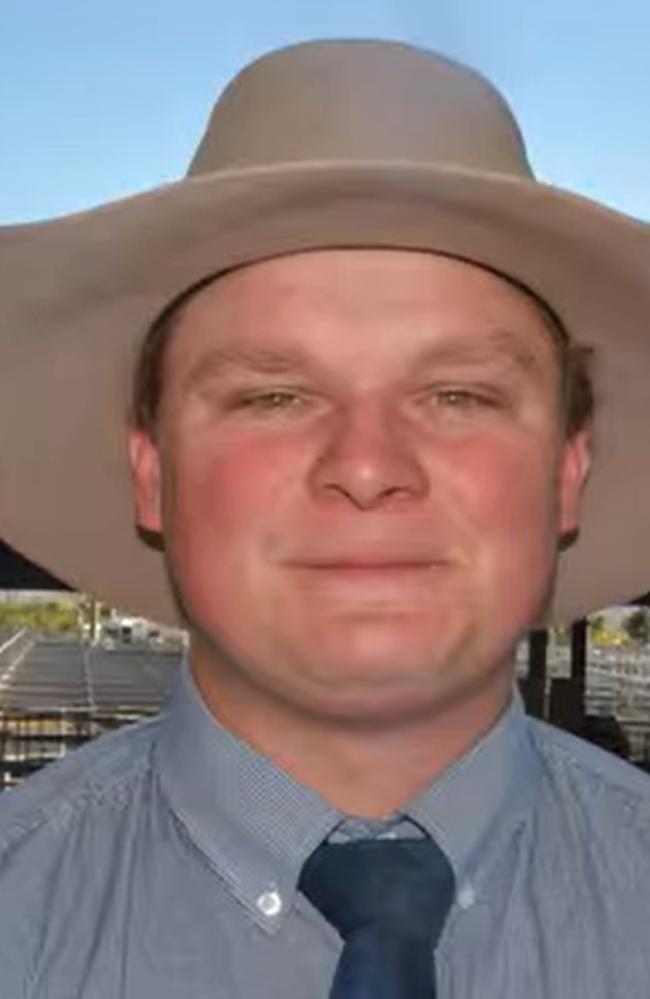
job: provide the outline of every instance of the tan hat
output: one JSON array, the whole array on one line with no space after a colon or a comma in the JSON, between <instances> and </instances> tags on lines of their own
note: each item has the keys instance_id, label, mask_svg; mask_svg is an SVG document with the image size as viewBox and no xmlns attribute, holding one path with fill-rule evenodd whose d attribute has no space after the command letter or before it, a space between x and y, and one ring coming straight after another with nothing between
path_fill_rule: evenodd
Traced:
<instances>
[{"instance_id":1,"label":"tan hat","mask_svg":"<svg viewBox=\"0 0 650 999\"><path fill-rule=\"evenodd\" d=\"M262 258L312 248L364 246L420 249L459 255L512 276L535 291L559 313L575 339L596 347L597 451L579 542L561 558L554 616L566 619L640 594L650 586L650 465L648 424L650 388L650 228L583 198L534 181L518 129L502 98L477 74L444 58L394 42L314 42L272 53L245 69L221 96L186 179L88 211L48 222L0 229L0 536L54 574L116 606L172 622L176 617L161 554L144 546L135 532L125 445L126 422L134 358L150 323L171 299L204 276Z\"/></svg>"}]
</instances>

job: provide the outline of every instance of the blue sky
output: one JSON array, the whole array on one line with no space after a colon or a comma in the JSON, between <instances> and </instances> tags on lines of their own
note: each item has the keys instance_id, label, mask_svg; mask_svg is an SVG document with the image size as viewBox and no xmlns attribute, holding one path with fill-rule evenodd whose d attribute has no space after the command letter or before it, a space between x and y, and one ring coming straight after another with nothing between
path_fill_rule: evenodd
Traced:
<instances>
[{"instance_id":1,"label":"blue sky","mask_svg":"<svg viewBox=\"0 0 650 999\"><path fill-rule=\"evenodd\" d=\"M465 61L489 76L507 96L523 128L533 163L541 178L575 190L650 221L650 2L643 0L437 0L233 0L1 0L0 31L0 222L20 222L63 214L144 189L182 175L219 90L243 64L270 48L314 37L384 37L419 43Z\"/></svg>"}]
</instances>

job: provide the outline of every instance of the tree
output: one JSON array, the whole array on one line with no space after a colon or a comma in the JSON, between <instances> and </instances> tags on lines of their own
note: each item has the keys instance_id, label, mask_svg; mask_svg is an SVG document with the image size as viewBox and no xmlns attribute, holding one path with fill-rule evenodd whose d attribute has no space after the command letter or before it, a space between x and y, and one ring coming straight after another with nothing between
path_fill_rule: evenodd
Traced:
<instances>
[{"instance_id":1,"label":"tree","mask_svg":"<svg viewBox=\"0 0 650 999\"><path fill-rule=\"evenodd\" d=\"M53 599L47 601L11 600L0 603L0 628L13 629L27 628L33 631L48 634L74 633L77 629L77 611L75 605L69 601Z\"/></svg>"},{"instance_id":2,"label":"tree","mask_svg":"<svg viewBox=\"0 0 650 999\"><path fill-rule=\"evenodd\" d=\"M595 614L589 617L589 637L591 642L595 644L599 644L607 633L606 621L604 614Z\"/></svg>"},{"instance_id":3,"label":"tree","mask_svg":"<svg viewBox=\"0 0 650 999\"><path fill-rule=\"evenodd\" d=\"M638 608L627 616L623 623L623 629L631 641L637 645L647 645L650 638L650 622L648 616L648 610L644 608Z\"/></svg>"}]
</instances>

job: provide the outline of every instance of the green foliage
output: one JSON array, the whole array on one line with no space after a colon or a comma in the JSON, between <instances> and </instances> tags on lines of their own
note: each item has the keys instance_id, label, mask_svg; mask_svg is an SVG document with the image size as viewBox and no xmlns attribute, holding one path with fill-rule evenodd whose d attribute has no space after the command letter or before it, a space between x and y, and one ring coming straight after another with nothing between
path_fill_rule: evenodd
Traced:
<instances>
[{"instance_id":1,"label":"green foliage","mask_svg":"<svg viewBox=\"0 0 650 999\"><path fill-rule=\"evenodd\" d=\"M72 603L53 599L49 601L12 601L0 602L0 629L16 629L25 628L47 634L60 634L68 632L77 632L79 628L79 616L76 606Z\"/></svg>"},{"instance_id":2,"label":"green foliage","mask_svg":"<svg viewBox=\"0 0 650 999\"><path fill-rule=\"evenodd\" d=\"M643 645L647 644L650 638L650 623L648 617L648 611L644 608L637 608L623 621L623 627L627 635L631 641L638 645Z\"/></svg>"},{"instance_id":3,"label":"green foliage","mask_svg":"<svg viewBox=\"0 0 650 999\"><path fill-rule=\"evenodd\" d=\"M589 633L589 637L591 641L597 644L604 643L608 639L609 631L604 614L594 614L589 619L588 623Z\"/></svg>"}]
</instances>

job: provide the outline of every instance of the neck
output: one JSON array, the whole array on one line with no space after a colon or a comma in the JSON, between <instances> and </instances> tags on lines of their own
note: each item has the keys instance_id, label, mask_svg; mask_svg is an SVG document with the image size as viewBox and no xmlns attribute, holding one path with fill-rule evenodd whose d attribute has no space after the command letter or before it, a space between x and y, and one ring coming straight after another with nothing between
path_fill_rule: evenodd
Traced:
<instances>
[{"instance_id":1,"label":"neck","mask_svg":"<svg viewBox=\"0 0 650 999\"><path fill-rule=\"evenodd\" d=\"M256 751L265 755L296 780L316 791L335 808L348 814L381 819L398 810L425 788L450 765L468 752L493 726L508 704L511 696L512 673L503 668L484 689L476 690L427 713L378 725L347 724L307 712L250 686L240 675L206 666L199 656L193 656L192 673L206 705L217 720Z\"/></svg>"}]
</instances>

